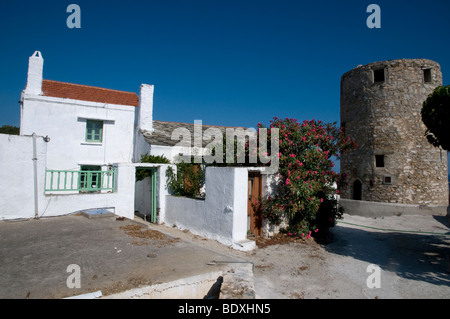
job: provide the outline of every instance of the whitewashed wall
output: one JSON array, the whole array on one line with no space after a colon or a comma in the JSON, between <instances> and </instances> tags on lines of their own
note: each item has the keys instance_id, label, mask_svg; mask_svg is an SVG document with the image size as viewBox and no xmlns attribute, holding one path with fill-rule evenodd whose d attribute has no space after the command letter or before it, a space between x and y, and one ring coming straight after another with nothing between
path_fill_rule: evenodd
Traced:
<instances>
[{"instance_id":1,"label":"whitewashed wall","mask_svg":"<svg viewBox=\"0 0 450 319\"><path fill-rule=\"evenodd\" d=\"M176 158L180 153L184 155L191 155L191 147L171 146L151 145L150 152L151 155L160 156L164 156L169 159L171 163L174 163Z\"/></svg>"},{"instance_id":2,"label":"whitewashed wall","mask_svg":"<svg viewBox=\"0 0 450 319\"><path fill-rule=\"evenodd\" d=\"M277 194L278 186L280 181L280 177L278 173L274 174L266 174L262 175L262 194L263 198L267 198L270 196L274 196ZM272 237L279 232L281 228L284 228L288 226L287 220L283 219L279 225L274 225L269 223L267 219L262 219L262 235L265 237Z\"/></svg>"},{"instance_id":3,"label":"whitewashed wall","mask_svg":"<svg viewBox=\"0 0 450 319\"><path fill-rule=\"evenodd\" d=\"M163 156L167 158L171 163L175 163L176 158L181 154L185 156L202 156L206 154L207 150L204 148L198 148L178 146L149 145L143 138L138 137L138 145L136 153L141 154L145 154L147 153L156 156ZM140 160L140 157L135 160L138 161Z\"/></svg>"},{"instance_id":4,"label":"whitewashed wall","mask_svg":"<svg viewBox=\"0 0 450 319\"><path fill-rule=\"evenodd\" d=\"M109 210L119 216L122 216L130 219L134 219L134 195L135 167L131 164L116 164L117 172L117 184L116 191L112 193L76 194L68 195L61 195L53 194L44 196L45 200L45 207L40 213L40 217L59 216L73 213L79 211L100 208L104 208Z\"/></svg>"},{"instance_id":5,"label":"whitewashed wall","mask_svg":"<svg viewBox=\"0 0 450 319\"><path fill-rule=\"evenodd\" d=\"M108 208L117 215L134 219L134 194L135 166L131 164L117 164L117 188L115 193L56 195L45 195L44 182L48 143L44 142L43 137L37 136L36 140L37 156L38 206L38 217L44 217L59 216L74 213L81 210L100 208ZM0 172L0 179L3 185L0 200L0 220L27 219L34 218L36 213L35 204L33 157L33 140L31 136L17 136L0 134L0 164L2 168Z\"/></svg>"},{"instance_id":6,"label":"whitewashed wall","mask_svg":"<svg viewBox=\"0 0 450 319\"><path fill-rule=\"evenodd\" d=\"M248 196L247 192L248 168L216 167L207 167L206 172L206 193L205 200L197 200L183 197L169 196L166 197L166 208L161 221L167 224L176 226L182 229L188 229L193 233L208 238L213 239L237 249L244 250L252 250L255 246L255 242L247 240L247 206Z\"/></svg>"},{"instance_id":7,"label":"whitewashed wall","mask_svg":"<svg viewBox=\"0 0 450 319\"><path fill-rule=\"evenodd\" d=\"M149 214L151 211L151 179L152 178L148 177L140 181L136 181L135 188L135 193L134 210L137 211L142 214Z\"/></svg>"},{"instance_id":8,"label":"whitewashed wall","mask_svg":"<svg viewBox=\"0 0 450 319\"><path fill-rule=\"evenodd\" d=\"M136 200L139 202L135 195L136 184L135 174L137 167L157 167L157 172L158 176L157 183L157 206L160 210L160 216L163 215L166 209L166 203L165 199L168 192L166 185L166 170L171 165L163 164L127 163L113 164L117 169L117 187L115 193L99 194L84 194L62 195L45 195L47 206L42 213L43 216L55 216L69 214L81 210L100 208L108 208L117 215L125 217L130 219L134 219ZM150 196L150 194L143 193L151 188L146 186L143 188L138 187L137 191L141 197Z\"/></svg>"},{"instance_id":9,"label":"whitewashed wall","mask_svg":"<svg viewBox=\"0 0 450 319\"><path fill-rule=\"evenodd\" d=\"M34 193L33 145L33 140L31 136L20 136L0 134L0 180L2 193L0 196L0 219L32 218L35 216ZM43 199L43 185L46 161L47 143L44 142L43 137L36 136L37 162L38 193L42 195L38 198L39 211L45 207L45 203Z\"/></svg>"}]
</instances>

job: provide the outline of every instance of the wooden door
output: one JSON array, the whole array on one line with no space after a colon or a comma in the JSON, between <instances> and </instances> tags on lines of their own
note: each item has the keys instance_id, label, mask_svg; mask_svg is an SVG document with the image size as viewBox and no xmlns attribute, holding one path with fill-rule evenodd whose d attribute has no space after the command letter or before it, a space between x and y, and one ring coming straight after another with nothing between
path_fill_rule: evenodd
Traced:
<instances>
[{"instance_id":1,"label":"wooden door","mask_svg":"<svg viewBox=\"0 0 450 319\"><path fill-rule=\"evenodd\" d=\"M251 204L261 200L262 194L262 179L260 173L249 173L248 184L248 231L255 236L260 236L262 233L262 219L259 213L256 212Z\"/></svg>"}]
</instances>

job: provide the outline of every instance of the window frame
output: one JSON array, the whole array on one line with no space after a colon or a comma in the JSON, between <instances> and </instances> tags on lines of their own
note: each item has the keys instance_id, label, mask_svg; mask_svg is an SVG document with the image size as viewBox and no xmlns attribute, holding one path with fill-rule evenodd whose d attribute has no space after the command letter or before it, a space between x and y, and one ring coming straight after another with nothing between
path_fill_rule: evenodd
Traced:
<instances>
[{"instance_id":1,"label":"window frame","mask_svg":"<svg viewBox=\"0 0 450 319\"><path fill-rule=\"evenodd\" d=\"M85 138L85 142L90 143L94 143L101 144L103 141L103 131L104 121L100 120L95 120L87 119L86 121ZM98 134L96 133L97 129L99 131L98 133L99 137L98 139L94 137ZM91 138L88 138L90 134Z\"/></svg>"},{"instance_id":2,"label":"window frame","mask_svg":"<svg viewBox=\"0 0 450 319\"><path fill-rule=\"evenodd\" d=\"M383 184L386 185L393 185L393 180L391 175L384 175L383 178Z\"/></svg>"},{"instance_id":3,"label":"window frame","mask_svg":"<svg viewBox=\"0 0 450 319\"><path fill-rule=\"evenodd\" d=\"M423 82L425 84L429 84L433 82L432 75L432 68L422 68Z\"/></svg>"}]
</instances>

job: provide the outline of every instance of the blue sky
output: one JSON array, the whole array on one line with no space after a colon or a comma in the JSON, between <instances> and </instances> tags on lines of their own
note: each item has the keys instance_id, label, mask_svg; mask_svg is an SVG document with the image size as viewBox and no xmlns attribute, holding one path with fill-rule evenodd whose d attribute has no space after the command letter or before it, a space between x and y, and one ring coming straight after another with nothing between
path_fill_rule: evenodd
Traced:
<instances>
[{"instance_id":1,"label":"blue sky","mask_svg":"<svg viewBox=\"0 0 450 319\"><path fill-rule=\"evenodd\" d=\"M19 104L20 94L26 83L28 58L36 50L40 50L45 60L43 78L121 90L137 92L141 83L155 84L154 119L192 123L196 119L202 119L204 124L255 127L258 122L266 124L275 116L296 118L300 120L316 118L326 122L339 122L340 75L359 65L382 60L405 58L427 58L440 62L444 76L444 85L449 85L450 65L449 17L450 4L449 0L407 1L352 0L340 1L189 0L179 1L170 0L88 1L75 0L59 1L2 1L0 19L0 124L19 125ZM66 26L67 6L73 2L81 7L81 29L70 29ZM366 7L373 2L381 7L381 29L368 29Z\"/></svg>"}]
</instances>

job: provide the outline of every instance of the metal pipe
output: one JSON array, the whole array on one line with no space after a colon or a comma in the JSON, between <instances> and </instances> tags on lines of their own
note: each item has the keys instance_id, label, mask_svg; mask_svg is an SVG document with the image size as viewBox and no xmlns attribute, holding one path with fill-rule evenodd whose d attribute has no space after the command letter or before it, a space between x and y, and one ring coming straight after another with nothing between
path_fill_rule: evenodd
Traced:
<instances>
[{"instance_id":1,"label":"metal pipe","mask_svg":"<svg viewBox=\"0 0 450 319\"><path fill-rule=\"evenodd\" d=\"M205 264L210 265L215 265L219 263L221 264L234 263L251 264L252 264L252 271L254 271L255 266L253 262L249 261L233 261L229 260L219 261L213 260Z\"/></svg>"},{"instance_id":2,"label":"metal pipe","mask_svg":"<svg viewBox=\"0 0 450 319\"><path fill-rule=\"evenodd\" d=\"M34 133L32 134L33 142L33 159L34 181L34 200L35 214L35 218L37 219L39 214L38 201L38 188L37 169L37 155L36 138L36 134Z\"/></svg>"}]
</instances>

